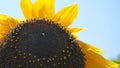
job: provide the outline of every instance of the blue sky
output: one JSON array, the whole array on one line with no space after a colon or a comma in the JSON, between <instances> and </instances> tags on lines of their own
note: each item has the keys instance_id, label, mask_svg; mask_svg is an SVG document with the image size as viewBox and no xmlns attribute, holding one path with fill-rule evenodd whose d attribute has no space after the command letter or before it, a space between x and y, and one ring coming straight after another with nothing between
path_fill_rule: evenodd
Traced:
<instances>
[{"instance_id":1,"label":"blue sky","mask_svg":"<svg viewBox=\"0 0 120 68\"><path fill-rule=\"evenodd\" d=\"M87 28L88 30L85 32L79 33L79 39L85 42L87 42L96 46L104 50L105 51L103 55L105 57L110 59L115 58L119 53L120 55L120 0L56 0L56 12L62 8L68 5L70 5L74 3L78 3L79 7L79 13L78 17L74 23L73 23L72 27L74 26ZM13 17L23 17L19 4L19 1L21 0L4 0L0 1L0 13L3 13L9 15Z\"/></svg>"}]
</instances>

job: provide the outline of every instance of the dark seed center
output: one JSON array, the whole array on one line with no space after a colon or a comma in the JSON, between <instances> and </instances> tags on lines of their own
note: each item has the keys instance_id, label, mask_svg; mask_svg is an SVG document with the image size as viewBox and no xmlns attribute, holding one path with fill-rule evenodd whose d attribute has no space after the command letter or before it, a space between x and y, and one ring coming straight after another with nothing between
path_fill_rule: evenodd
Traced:
<instances>
[{"instance_id":1,"label":"dark seed center","mask_svg":"<svg viewBox=\"0 0 120 68\"><path fill-rule=\"evenodd\" d=\"M68 42L67 40L70 38L68 32L67 34L66 30L63 29L63 27L50 21L40 20L37 20L33 21L28 21L24 24L23 24L18 27L17 27L15 32L17 32L18 33L16 37L20 39L18 39L18 44L17 44L21 50L27 53L31 53L33 55L40 57L45 57L47 58L52 57L56 55L60 54L63 49L67 47L65 46L70 44ZM16 31L19 30L19 32ZM20 28L22 29L19 29Z\"/></svg>"},{"instance_id":2,"label":"dark seed center","mask_svg":"<svg viewBox=\"0 0 120 68\"><path fill-rule=\"evenodd\" d=\"M64 27L59 24L55 24L55 22L43 19L33 19L35 20L30 20L23 22L21 22L23 23L18 25L12 30L7 35L5 41L1 44L0 45L1 46L0 53L0 68L19 68L20 65L21 67L22 68L42 68L78 68L84 68L85 66L84 56L79 45L71 34Z\"/></svg>"}]
</instances>

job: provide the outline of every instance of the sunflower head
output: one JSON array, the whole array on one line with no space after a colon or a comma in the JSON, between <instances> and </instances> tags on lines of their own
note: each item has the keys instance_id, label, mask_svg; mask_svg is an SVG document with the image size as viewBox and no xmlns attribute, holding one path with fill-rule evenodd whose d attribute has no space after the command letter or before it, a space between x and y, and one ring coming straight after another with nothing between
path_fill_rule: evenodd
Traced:
<instances>
[{"instance_id":1,"label":"sunflower head","mask_svg":"<svg viewBox=\"0 0 120 68\"><path fill-rule=\"evenodd\" d=\"M78 5L76 4L71 5L64 8L57 13L54 12L54 0L37 0L33 3L32 4L31 0L21 0L20 6L21 4L22 11L25 17L25 19L17 19L6 15L0 14L0 68L117 68L119 65L108 60L101 56L102 50L95 47L89 44L83 42L79 40L77 40L78 34L77 35L78 32L83 30L83 28L78 28L76 27L72 28L68 26L74 21L78 14Z\"/></svg>"},{"instance_id":2,"label":"sunflower head","mask_svg":"<svg viewBox=\"0 0 120 68\"><path fill-rule=\"evenodd\" d=\"M69 68L73 67L78 68L84 68L84 57L82 52L81 49L73 36L70 32L66 30L67 29L59 24L57 24L52 21L44 19L33 19L31 20L23 21L22 24L18 24L15 28L10 31L6 37L5 41L0 45L4 46L1 51L1 56L0 56L2 59L0 62L3 66L7 64L8 67L15 66L20 66L25 67L28 65L26 64L31 64L31 65L27 67L33 67L35 66L45 68L46 66L51 68L62 67L62 68L65 67ZM5 63L2 63L3 62Z\"/></svg>"}]
</instances>

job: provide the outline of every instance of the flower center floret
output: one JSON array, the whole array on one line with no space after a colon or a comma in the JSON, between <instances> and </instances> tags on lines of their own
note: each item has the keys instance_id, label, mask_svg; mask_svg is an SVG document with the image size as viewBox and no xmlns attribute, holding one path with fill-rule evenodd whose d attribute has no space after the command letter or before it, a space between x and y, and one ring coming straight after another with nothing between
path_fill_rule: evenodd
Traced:
<instances>
[{"instance_id":1,"label":"flower center floret","mask_svg":"<svg viewBox=\"0 0 120 68\"><path fill-rule=\"evenodd\" d=\"M63 27L59 25L54 23L55 22L44 20L40 20L34 19L36 20L26 21L24 24L20 25L16 28L15 29L13 34L17 34L12 36L15 36L16 38L13 38L13 41L17 40L16 44L17 42L18 44L14 46L16 46L22 51L26 53L31 53L31 54L41 58L43 57L47 58L52 57L56 55L59 55L64 48L66 48L66 46L71 44L71 41L75 41L73 39L69 34ZM16 39L17 37L19 39ZM72 39L70 39L71 37Z\"/></svg>"}]
</instances>

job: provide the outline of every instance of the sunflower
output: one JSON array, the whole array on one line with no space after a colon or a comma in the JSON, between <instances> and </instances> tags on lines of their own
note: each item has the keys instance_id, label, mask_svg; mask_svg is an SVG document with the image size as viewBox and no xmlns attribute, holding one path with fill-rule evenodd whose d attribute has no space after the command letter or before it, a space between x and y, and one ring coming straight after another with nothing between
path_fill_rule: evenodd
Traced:
<instances>
[{"instance_id":1,"label":"sunflower","mask_svg":"<svg viewBox=\"0 0 120 68\"><path fill-rule=\"evenodd\" d=\"M21 8L23 13L25 17L25 19L21 19L13 18L9 16L2 14L0 14L0 68L117 68L119 65L106 59L100 55L103 53L103 50L97 48L92 45L85 43L77 39L78 36L77 33L85 29L81 28L76 28L78 27L71 28L69 27L77 16L78 14L78 5L76 4L71 5L64 8L57 13L55 15L54 8L54 0L37 0L33 3L32 4L31 0L21 0Z\"/></svg>"}]
</instances>

